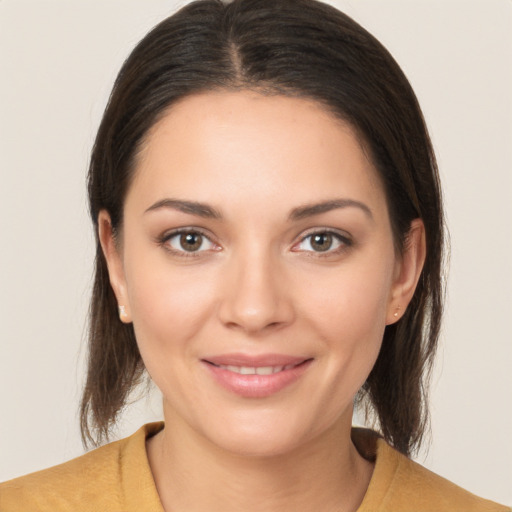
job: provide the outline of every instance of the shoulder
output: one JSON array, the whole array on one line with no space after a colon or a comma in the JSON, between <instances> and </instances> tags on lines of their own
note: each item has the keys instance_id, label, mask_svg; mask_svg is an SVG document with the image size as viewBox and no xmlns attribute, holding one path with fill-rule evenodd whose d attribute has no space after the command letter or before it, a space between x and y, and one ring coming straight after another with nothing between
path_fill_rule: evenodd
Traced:
<instances>
[{"instance_id":1,"label":"shoulder","mask_svg":"<svg viewBox=\"0 0 512 512\"><path fill-rule=\"evenodd\" d=\"M511 512L511 509L477 496L467 491L446 479L434 473L395 450L382 439L374 438L368 442L373 443L376 461L373 475L365 498L359 512L379 510L379 512L398 512L402 511L431 512ZM366 454L370 450L366 444Z\"/></svg>"},{"instance_id":2,"label":"shoulder","mask_svg":"<svg viewBox=\"0 0 512 512\"><path fill-rule=\"evenodd\" d=\"M144 445L149 425L129 437L103 446L68 462L18 478L0 484L0 512L12 512L34 510L42 512L59 510L63 512L79 510L84 512L102 510L119 510L124 500L122 484L128 473L127 462L131 465L139 458L145 457Z\"/></svg>"},{"instance_id":3,"label":"shoulder","mask_svg":"<svg viewBox=\"0 0 512 512\"><path fill-rule=\"evenodd\" d=\"M89 505L93 507L98 502L98 493L103 489L109 489L108 498L113 506L116 501L116 484L119 474L119 460L126 440L122 440L104 446L63 464L5 482L0 485L0 511L37 510L45 511L68 510L80 503L80 511Z\"/></svg>"},{"instance_id":4,"label":"shoulder","mask_svg":"<svg viewBox=\"0 0 512 512\"><path fill-rule=\"evenodd\" d=\"M393 484L390 488L387 498L393 505L393 510L397 510L398 506L402 506L404 511L411 503L415 503L415 511L458 512L508 512L510 509L491 501L479 497L458 486L450 481L432 472L419 464L396 452L398 463Z\"/></svg>"}]
</instances>

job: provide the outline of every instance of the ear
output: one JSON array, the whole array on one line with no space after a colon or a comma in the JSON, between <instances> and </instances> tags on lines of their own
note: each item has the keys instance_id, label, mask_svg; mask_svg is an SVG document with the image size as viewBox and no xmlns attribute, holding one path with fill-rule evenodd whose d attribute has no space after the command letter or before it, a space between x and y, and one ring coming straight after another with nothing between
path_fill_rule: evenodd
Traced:
<instances>
[{"instance_id":1,"label":"ear","mask_svg":"<svg viewBox=\"0 0 512 512\"><path fill-rule=\"evenodd\" d=\"M115 239L110 216L106 210L101 210L98 216L98 231L99 239L105 259L107 264L110 282L118 303L120 320L125 323L131 323L131 318L123 262L118 244Z\"/></svg>"},{"instance_id":2,"label":"ear","mask_svg":"<svg viewBox=\"0 0 512 512\"><path fill-rule=\"evenodd\" d=\"M422 219L414 219L411 223L410 231L407 235L403 253L397 262L395 270L395 274L386 318L386 325L392 324L398 321L403 315L414 294L424 264L426 253L426 242L424 225Z\"/></svg>"}]
</instances>

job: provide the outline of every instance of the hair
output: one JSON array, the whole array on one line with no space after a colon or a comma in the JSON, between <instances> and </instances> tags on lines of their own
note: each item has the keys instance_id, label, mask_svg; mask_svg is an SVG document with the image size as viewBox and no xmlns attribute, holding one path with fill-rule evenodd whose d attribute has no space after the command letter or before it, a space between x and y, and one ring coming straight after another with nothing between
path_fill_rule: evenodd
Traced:
<instances>
[{"instance_id":1,"label":"hair","mask_svg":"<svg viewBox=\"0 0 512 512\"><path fill-rule=\"evenodd\" d=\"M399 251L403 251L412 220L421 217L425 227L427 251L424 267L412 300L400 321L386 327L382 345L377 361L357 397L357 404L363 404L383 437L400 452L409 455L419 447L428 426L428 384L440 329L444 289L443 272L444 227L440 186L435 157L421 110L409 82L389 52L369 33L345 14L330 6L314 0L198 0L190 3L152 29L135 48L123 65L116 80L92 150L88 179L90 210L96 233L95 275L90 310L88 369L80 410L83 443L97 445L107 440L131 392L144 379L145 371L132 326L119 322L116 298L110 285L106 263L98 238L98 213L104 209L110 214L114 235L122 229L124 200L136 169L136 158L148 132L175 102L190 95L213 90L254 90L266 95L283 95L315 100L355 130L381 179L386 195L395 245Z\"/></svg>"}]
</instances>

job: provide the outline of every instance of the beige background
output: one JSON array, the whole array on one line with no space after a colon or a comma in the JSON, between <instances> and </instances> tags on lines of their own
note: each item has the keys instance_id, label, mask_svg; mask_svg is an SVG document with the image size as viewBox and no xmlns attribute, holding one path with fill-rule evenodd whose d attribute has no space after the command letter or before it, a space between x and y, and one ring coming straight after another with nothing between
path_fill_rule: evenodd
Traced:
<instances>
[{"instance_id":1,"label":"beige background","mask_svg":"<svg viewBox=\"0 0 512 512\"><path fill-rule=\"evenodd\" d=\"M148 0L91 1L79 0L0 0L0 481L64 461L81 453L76 412L83 372L84 334L93 252L85 195L85 173L91 144L114 77L127 53L149 28L184 2ZM332 1L380 38L402 66L419 96L437 150L444 184L452 250L447 316L432 391L432 441L428 455L424 452L418 459L433 470L480 495L512 505L512 338L509 325L512 315L512 2L508 0L394 0ZM120 436L129 434L145 421L159 417L158 396L133 406L121 425Z\"/></svg>"}]
</instances>

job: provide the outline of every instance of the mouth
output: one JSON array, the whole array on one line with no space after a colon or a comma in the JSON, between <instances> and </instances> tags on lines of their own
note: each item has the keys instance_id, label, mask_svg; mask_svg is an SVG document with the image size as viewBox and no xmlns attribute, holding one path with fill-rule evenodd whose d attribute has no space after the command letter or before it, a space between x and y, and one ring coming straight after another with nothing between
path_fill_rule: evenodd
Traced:
<instances>
[{"instance_id":1,"label":"mouth","mask_svg":"<svg viewBox=\"0 0 512 512\"><path fill-rule=\"evenodd\" d=\"M222 369L242 375L269 375L292 369L298 365L292 364L287 365L251 367L247 366L221 365L214 365Z\"/></svg>"},{"instance_id":2,"label":"mouth","mask_svg":"<svg viewBox=\"0 0 512 512\"><path fill-rule=\"evenodd\" d=\"M252 357L243 355L233 354L202 359L203 363L216 383L225 389L242 397L251 398L264 398L275 394L298 381L312 364L314 358L300 358L281 355L271 355Z\"/></svg>"}]
</instances>

